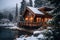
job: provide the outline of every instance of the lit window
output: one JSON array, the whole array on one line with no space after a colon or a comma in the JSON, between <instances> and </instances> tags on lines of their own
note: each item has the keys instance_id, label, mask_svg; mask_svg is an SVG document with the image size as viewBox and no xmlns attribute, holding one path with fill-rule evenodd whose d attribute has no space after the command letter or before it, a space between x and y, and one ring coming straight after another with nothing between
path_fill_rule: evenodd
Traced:
<instances>
[{"instance_id":1,"label":"lit window","mask_svg":"<svg viewBox=\"0 0 60 40\"><path fill-rule=\"evenodd\" d=\"M37 22L41 22L41 18L37 18L37 20L36 18Z\"/></svg>"},{"instance_id":2,"label":"lit window","mask_svg":"<svg viewBox=\"0 0 60 40\"><path fill-rule=\"evenodd\" d=\"M31 17L30 20L33 20L33 17Z\"/></svg>"},{"instance_id":3,"label":"lit window","mask_svg":"<svg viewBox=\"0 0 60 40\"><path fill-rule=\"evenodd\" d=\"M28 18L25 18L25 20L28 20Z\"/></svg>"},{"instance_id":4,"label":"lit window","mask_svg":"<svg viewBox=\"0 0 60 40\"><path fill-rule=\"evenodd\" d=\"M47 20L49 19L45 18L45 22L47 22Z\"/></svg>"},{"instance_id":5,"label":"lit window","mask_svg":"<svg viewBox=\"0 0 60 40\"><path fill-rule=\"evenodd\" d=\"M30 19L30 22L33 22L33 17L30 17L29 21Z\"/></svg>"}]
</instances>

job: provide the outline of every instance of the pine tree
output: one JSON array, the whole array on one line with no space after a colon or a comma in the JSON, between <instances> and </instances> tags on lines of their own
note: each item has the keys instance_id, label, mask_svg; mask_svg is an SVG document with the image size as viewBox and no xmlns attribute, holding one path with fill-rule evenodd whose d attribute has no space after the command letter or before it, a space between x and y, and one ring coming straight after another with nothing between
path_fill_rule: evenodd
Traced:
<instances>
[{"instance_id":1,"label":"pine tree","mask_svg":"<svg viewBox=\"0 0 60 40\"><path fill-rule=\"evenodd\" d=\"M13 16L10 12L9 16L9 20L12 21L13 17Z\"/></svg>"},{"instance_id":2,"label":"pine tree","mask_svg":"<svg viewBox=\"0 0 60 40\"><path fill-rule=\"evenodd\" d=\"M24 0L22 0L21 5L20 11L20 15L23 15L24 11L26 7L26 1Z\"/></svg>"},{"instance_id":3,"label":"pine tree","mask_svg":"<svg viewBox=\"0 0 60 40\"><path fill-rule=\"evenodd\" d=\"M32 4L32 0L29 0L29 6L33 7L31 6L34 6Z\"/></svg>"},{"instance_id":4,"label":"pine tree","mask_svg":"<svg viewBox=\"0 0 60 40\"><path fill-rule=\"evenodd\" d=\"M33 6L38 7L49 6L50 8L50 5L48 1L46 0L36 0L34 1L35 5Z\"/></svg>"},{"instance_id":5,"label":"pine tree","mask_svg":"<svg viewBox=\"0 0 60 40\"><path fill-rule=\"evenodd\" d=\"M22 0L21 4L20 13L20 21L23 21L23 16L22 15L24 14L26 7L26 1L24 0Z\"/></svg>"},{"instance_id":6,"label":"pine tree","mask_svg":"<svg viewBox=\"0 0 60 40\"><path fill-rule=\"evenodd\" d=\"M16 9L15 20L17 23L18 13L18 4L16 4Z\"/></svg>"},{"instance_id":7,"label":"pine tree","mask_svg":"<svg viewBox=\"0 0 60 40\"><path fill-rule=\"evenodd\" d=\"M18 15L18 4L16 4L16 18Z\"/></svg>"},{"instance_id":8,"label":"pine tree","mask_svg":"<svg viewBox=\"0 0 60 40\"><path fill-rule=\"evenodd\" d=\"M3 14L0 12L0 19L4 18L3 17Z\"/></svg>"},{"instance_id":9,"label":"pine tree","mask_svg":"<svg viewBox=\"0 0 60 40\"><path fill-rule=\"evenodd\" d=\"M40 0L36 0L34 1L35 5L33 6L37 7L41 7L42 5L42 1Z\"/></svg>"},{"instance_id":10,"label":"pine tree","mask_svg":"<svg viewBox=\"0 0 60 40\"><path fill-rule=\"evenodd\" d=\"M55 9L53 13L59 13L60 11L60 0L48 0L52 6L53 5L55 8Z\"/></svg>"}]
</instances>

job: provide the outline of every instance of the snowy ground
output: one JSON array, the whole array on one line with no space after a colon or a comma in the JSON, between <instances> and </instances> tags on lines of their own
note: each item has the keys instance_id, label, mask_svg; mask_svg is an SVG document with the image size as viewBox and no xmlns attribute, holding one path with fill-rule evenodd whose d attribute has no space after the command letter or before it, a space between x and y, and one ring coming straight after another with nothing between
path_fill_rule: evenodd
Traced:
<instances>
[{"instance_id":1,"label":"snowy ground","mask_svg":"<svg viewBox=\"0 0 60 40\"><path fill-rule=\"evenodd\" d=\"M32 36L25 37L25 35L23 35L18 38L15 39L18 40L45 40L49 37L45 36L45 34L43 33L50 32L51 35L52 33L53 32L49 30L48 32L45 28L44 30L38 31L34 31Z\"/></svg>"}]
</instances>

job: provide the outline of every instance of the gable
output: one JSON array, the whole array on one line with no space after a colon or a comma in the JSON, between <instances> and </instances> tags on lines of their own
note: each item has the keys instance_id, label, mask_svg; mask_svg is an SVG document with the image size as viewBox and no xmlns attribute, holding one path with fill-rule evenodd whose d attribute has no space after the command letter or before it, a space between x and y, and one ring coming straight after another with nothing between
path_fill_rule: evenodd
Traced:
<instances>
[{"instance_id":1,"label":"gable","mask_svg":"<svg viewBox=\"0 0 60 40\"><path fill-rule=\"evenodd\" d=\"M35 15L32 11L27 8L26 9L26 10L23 16L24 18L28 16L35 16Z\"/></svg>"}]
</instances>

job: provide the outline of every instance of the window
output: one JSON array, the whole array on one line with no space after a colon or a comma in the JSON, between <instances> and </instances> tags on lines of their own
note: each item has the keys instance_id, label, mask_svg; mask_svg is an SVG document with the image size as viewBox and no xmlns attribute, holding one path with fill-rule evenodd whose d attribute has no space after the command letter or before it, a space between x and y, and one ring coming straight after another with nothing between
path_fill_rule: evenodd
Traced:
<instances>
[{"instance_id":1,"label":"window","mask_svg":"<svg viewBox=\"0 0 60 40\"><path fill-rule=\"evenodd\" d=\"M33 22L33 18L32 15L29 19L30 22Z\"/></svg>"},{"instance_id":2,"label":"window","mask_svg":"<svg viewBox=\"0 0 60 40\"><path fill-rule=\"evenodd\" d=\"M25 19L27 22L28 18L28 17L26 17Z\"/></svg>"},{"instance_id":3,"label":"window","mask_svg":"<svg viewBox=\"0 0 60 40\"><path fill-rule=\"evenodd\" d=\"M28 22L33 22L33 17L31 15L30 17L27 17L24 19Z\"/></svg>"},{"instance_id":4,"label":"window","mask_svg":"<svg viewBox=\"0 0 60 40\"><path fill-rule=\"evenodd\" d=\"M47 22L48 20L48 18L45 18L44 22Z\"/></svg>"},{"instance_id":5,"label":"window","mask_svg":"<svg viewBox=\"0 0 60 40\"><path fill-rule=\"evenodd\" d=\"M39 18L36 18L37 23L38 22L41 22L41 18L37 17Z\"/></svg>"}]
</instances>

